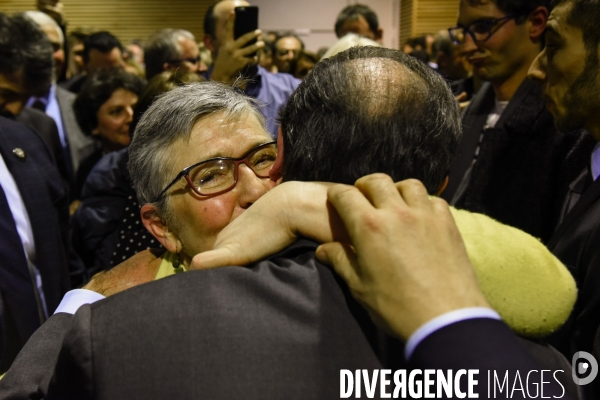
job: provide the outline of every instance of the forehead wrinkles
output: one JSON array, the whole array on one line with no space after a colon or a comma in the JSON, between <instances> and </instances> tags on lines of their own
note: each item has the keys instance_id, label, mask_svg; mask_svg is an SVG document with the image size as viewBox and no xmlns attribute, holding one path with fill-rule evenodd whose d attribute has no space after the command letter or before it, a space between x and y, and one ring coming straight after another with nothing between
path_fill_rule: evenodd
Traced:
<instances>
[{"instance_id":1,"label":"forehead wrinkles","mask_svg":"<svg viewBox=\"0 0 600 400\"><path fill-rule=\"evenodd\" d=\"M370 118L389 118L396 112L398 103L406 99L419 101L425 98L427 91L425 84L415 73L396 61L383 58L372 58L370 59L358 59L348 62L348 79L353 82L352 95L355 107L359 107L364 114L365 109Z\"/></svg>"}]
</instances>

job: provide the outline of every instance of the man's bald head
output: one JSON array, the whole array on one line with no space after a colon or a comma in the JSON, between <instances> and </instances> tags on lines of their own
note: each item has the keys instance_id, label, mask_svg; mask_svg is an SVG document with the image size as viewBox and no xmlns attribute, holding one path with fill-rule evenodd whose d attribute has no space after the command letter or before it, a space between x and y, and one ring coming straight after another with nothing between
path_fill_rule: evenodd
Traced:
<instances>
[{"instance_id":1,"label":"man's bald head","mask_svg":"<svg viewBox=\"0 0 600 400\"><path fill-rule=\"evenodd\" d=\"M395 50L373 47L361 47L348 50L317 64L291 97L282 113L282 126L284 143L283 180L324 181L352 184L360 177L375 172L387 172L395 181L413 177L422 181L431 193L436 193L448 172L461 131L459 108L446 83L432 70L418 61Z\"/></svg>"}]
</instances>

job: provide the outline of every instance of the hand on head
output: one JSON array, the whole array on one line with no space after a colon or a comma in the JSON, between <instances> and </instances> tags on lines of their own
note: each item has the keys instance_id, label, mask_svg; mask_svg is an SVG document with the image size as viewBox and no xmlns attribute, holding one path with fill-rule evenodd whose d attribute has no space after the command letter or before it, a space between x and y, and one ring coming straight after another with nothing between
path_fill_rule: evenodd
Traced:
<instances>
[{"instance_id":1,"label":"hand on head","mask_svg":"<svg viewBox=\"0 0 600 400\"><path fill-rule=\"evenodd\" d=\"M429 320L452 310L468 307L490 307L479 287L461 237L446 202L438 198L430 198L423 184L415 180L406 180L395 185L388 175L374 174L359 179L354 186L334 185L328 191L328 199L337 211L347 230L350 239L349 243L334 242L321 245L317 250L317 257L322 261L330 264L347 283L356 299L366 307L374 321L404 339Z\"/></svg>"}]
</instances>

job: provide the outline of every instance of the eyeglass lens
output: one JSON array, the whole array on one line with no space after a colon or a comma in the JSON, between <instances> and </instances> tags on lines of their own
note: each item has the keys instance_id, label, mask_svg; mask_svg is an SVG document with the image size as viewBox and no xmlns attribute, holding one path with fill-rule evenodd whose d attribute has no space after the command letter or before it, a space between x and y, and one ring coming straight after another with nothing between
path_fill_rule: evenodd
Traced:
<instances>
[{"instance_id":1,"label":"eyeglass lens","mask_svg":"<svg viewBox=\"0 0 600 400\"><path fill-rule=\"evenodd\" d=\"M203 195L210 195L233 187L235 184L236 167L239 168L239 164L243 163L250 167L258 177L265 178L269 176L269 171L274 163L277 156L277 152L276 145L273 144L265 147L259 148L252 152L244 159L236 162L232 159L216 160L208 161L199 165L190 171L189 178L198 192Z\"/></svg>"}]
</instances>

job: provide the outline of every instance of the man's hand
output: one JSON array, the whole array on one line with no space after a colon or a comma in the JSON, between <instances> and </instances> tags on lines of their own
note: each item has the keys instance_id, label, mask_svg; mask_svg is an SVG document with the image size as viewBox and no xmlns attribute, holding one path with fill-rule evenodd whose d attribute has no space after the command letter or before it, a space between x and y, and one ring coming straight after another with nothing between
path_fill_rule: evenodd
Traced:
<instances>
[{"instance_id":1,"label":"man's hand","mask_svg":"<svg viewBox=\"0 0 600 400\"><path fill-rule=\"evenodd\" d=\"M220 47L217 51L217 56L215 60L211 80L222 82L228 84L234 83L239 72L248 65L255 65L258 61L256 56L250 56L265 46L263 41L258 41L253 45L245 47L248 42L259 37L262 31L258 30L247 33L236 40L234 38L234 32L235 12L232 12L229 16L226 27L226 35Z\"/></svg>"},{"instance_id":2,"label":"man's hand","mask_svg":"<svg viewBox=\"0 0 600 400\"><path fill-rule=\"evenodd\" d=\"M330 242L334 240L348 240L344 228L336 213L327 206L327 189L333 184L318 182L294 182L280 184L256 201L252 206L220 232L212 250L198 254L193 258L190 269L206 269L224 266L245 265L258 261L283 249L294 242L298 236L308 237L318 242Z\"/></svg>"},{"instance_id":3,"label":"man's hand","mask_svg":"<svg viewBox=\"0 0 600 400\"><path fill-rule=\"evenodd\" d=\"M414 180L406 180L395 185L388 175L374 174L359 179L354 186L334 185L328 191L328 199L337 211L347 230L351 243L327 243L317 248L317 257L322 261L332 265L336 271L347 283L356 299L366 307L374 321L404 339L429 320L452 310L468 307L490 307L480 290L462 240L446 202L438 198L430 198L421 182Z\"/></svg>"},{"instance_id":4,"label":"man's hand","mask_svg":"<svg viewBox=\"0 0 600 400\"><path fill-rule=\"evenodd\" d=\"M89 290L94 291L107 297L141 284L153 281L163 258L160 258L161 250L151 249L153 250L145 250L138 253L122 263L107 271L103 271L93 276L92 279L82 288Z\"/></svg>"}]
</instances>

